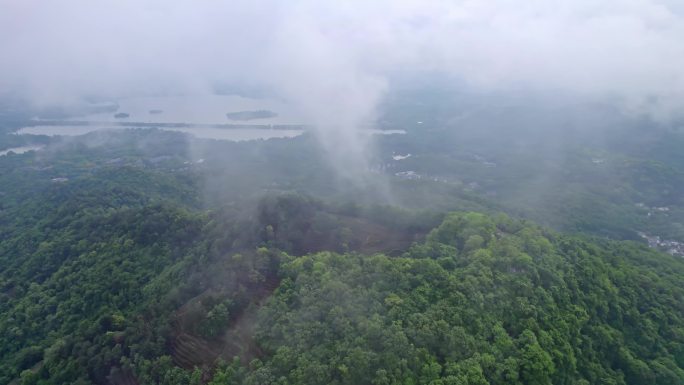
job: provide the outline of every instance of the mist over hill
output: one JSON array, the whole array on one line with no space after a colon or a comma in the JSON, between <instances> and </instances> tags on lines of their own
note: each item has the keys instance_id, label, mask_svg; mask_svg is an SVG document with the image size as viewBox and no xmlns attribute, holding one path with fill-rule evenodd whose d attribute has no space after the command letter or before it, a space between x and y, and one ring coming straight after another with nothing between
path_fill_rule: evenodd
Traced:
<instances>
[{"instance_id":1,"label":"mist over hill","mask_svg":"<svg viewBox=\"0 0 684 385\"><path fill-rule=\"evenodd\" d=\"M513 4L505 1L386 1L325 4L308 0L216 3L144 1L90 2L71 0L58 3L0 0L0 247L0 384L24 385L263 384L542 385L546 384L684 384L684 125L682 89L684 78L684 9L676 2L650 0Z\"/></svg>"}]
</instances>

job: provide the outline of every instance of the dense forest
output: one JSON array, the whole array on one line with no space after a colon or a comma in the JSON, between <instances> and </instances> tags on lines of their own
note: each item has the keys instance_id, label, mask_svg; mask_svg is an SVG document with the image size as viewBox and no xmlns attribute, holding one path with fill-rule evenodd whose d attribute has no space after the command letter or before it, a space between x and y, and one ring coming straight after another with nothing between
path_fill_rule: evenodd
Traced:
<instances>
[{"instance_id":1,"label":"dense forest","mask_svg":"<svg viewBox=\"0 0 684 385\"><path fill-rule=\"evenodd\" d=\"M5 229L11 220L17 228L3 233L2 249L1 372L2 383L26 384L332 384L678 384L684 381L684 292L679 284L684 268L684 261L634 243L566 236L502 215L451 213L428 233L428 227L437 219L388 208L338 207L295 194L264 198L247 212L229 207L209 211L195 208L179 194L156 195L150 190L141 198L139 185L132 183L109 195L93 186L53 185L32 203L41 205L41 218L31 223L5 216ZM382 234L402 234L392 240Z\"/></svg>"},{"instance_id":2,"label":"dense forest","mask_svg":"<svg viewBox=\"0 0 684 385\"><path fill-rule=\"evenodd\" d=\"M596 243L551 234L531 225L500 217L493 218L474 213L452 214L422 242L398 258L376 255L322 253L287 259L281 266L282 281L273 298L261 311L257 340L271 356L252 365L245 383L434 384L675 384L684 381L682 365L682 291L678 284L684 266L681 261L653 253L632 245L607 242Z\"/></svg>"},{"instance_id":3,"label":"dense forest","mask_svg":"<svg viewBox=\"0 0 684 385\"><path fill-rule=\"evenodd\" d=\"M202 139L152 128L96 132L74 138L11 134L26 116L2 120L1 150L34 145L35 151L0 154L0 384L86 384L109 385L176 384L569 384L680 384L684 382L684 260L675 253L666 255L639 237L639 231L682 242L684 160L677 149L684 141L683 133L642 123L620 128L623 135L600 141L594 133L574 132L563 145L531 152L550 140L534 127L522 138L491 127L465 132L445 121L426 121L403 134L374 137L370 176L361 184L340 180L310 131L297 138L233 142ZM404 122L423 118L400 96L390 109L408 114Z\"/></svg>"}]
</instances>

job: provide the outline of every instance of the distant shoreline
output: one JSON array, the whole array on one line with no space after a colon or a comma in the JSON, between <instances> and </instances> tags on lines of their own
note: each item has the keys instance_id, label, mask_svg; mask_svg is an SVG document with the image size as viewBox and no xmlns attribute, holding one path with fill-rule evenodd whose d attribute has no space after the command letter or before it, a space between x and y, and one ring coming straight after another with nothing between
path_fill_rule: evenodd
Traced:
<instances>
[{"instance_id":1,"label":"distant shoreline","mask_svg":"<svg viewBox=\"0 0 684 385\"><path fill-rule=\"evenodd\" d=\"M29 120L24 123L24 127L43 126L62 126L66 125L77 126L119 126L135 128L153 128L157 127L162 128L208 128L231 129L259 129L292 130L305 130L310 127L302 124L219 124L185 123L163 123L141 122L102 121L56 120Z\"/></svg>"}]
</instances>

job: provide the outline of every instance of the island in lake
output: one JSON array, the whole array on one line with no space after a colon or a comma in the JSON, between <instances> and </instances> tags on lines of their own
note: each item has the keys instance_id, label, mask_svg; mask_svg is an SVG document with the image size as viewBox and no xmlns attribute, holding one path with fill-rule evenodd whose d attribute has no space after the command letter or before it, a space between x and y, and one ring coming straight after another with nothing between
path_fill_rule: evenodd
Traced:
<instances>
[{"instance_id":1,"label":"island in lake","mask_svg":"<svg viewBox=\"0 0 684 385\"><path fill-rule=\"evenodd\" d=\"M163 110L159 109L151 109L150 111L149 109L149 114L159 114L163 113Z\"/></svg>"},{"instance_id":2,"label":"island in lake","mask_svg":"<svg viewBox=\"0 0 684 385\"><path fill-rule=\"evenodd\" d=\"M123 118L127 118L131 115L130 114L121 112L119 113L114 114L114 118L120 119Z\"/></svg>"},{"instance_id":3,"label":"island in lake","mask_svg":"<svg viewBox=\"0 0 684 385\"><path fill-rule=\"evenodd\" d=\"M227 118L233 120L237 120L244 121L258 119L272 118L278 116L278 114L272 111L266 110L257 110L253 111L245 111L231 112L226 114Z\"/></svg>"}]
</instances>

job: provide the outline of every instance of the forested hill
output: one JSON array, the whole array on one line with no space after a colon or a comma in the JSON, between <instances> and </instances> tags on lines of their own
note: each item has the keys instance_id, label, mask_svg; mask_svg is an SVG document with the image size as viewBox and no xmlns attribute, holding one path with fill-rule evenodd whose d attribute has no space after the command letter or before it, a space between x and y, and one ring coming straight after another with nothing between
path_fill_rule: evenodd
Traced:
<instances>
[{"instance_id":1,"label":"forested hill","mask_svg":"<svg viewBox=\"0 0 684 385\"><path fill-rule=\"evenodd\" d=\"M230 210L195 211L171 197L108 208L64 208L60 216L49 216L26 233L5 232L0 253L3 262L0 313L0 382L20 384L354 384L684 384L684 261L633 243L567 237L507 217L468 213L451 213L426 236L422 228L398 214L392 219L406 219L406 225L388 225L391 209L370 214L335 209L307 198L287 196L261 201L256 215L242 216ZM398 235L384 244L382 238L388 234Z\"/></svg>"},{"instance_id":2,"label":"forested hill","mask_svg":"<svg viewBox=\"0 0 684 385\"><path fill-rule=\"evenodd\" d=\"M493 218L473 213L451 215L431 233L424 244L416 245L400 258L324 253L289 259L281 266L283 280L274 297L262 311L257 336L269 355L246 376L248 383L341 384L681 384L684 380L684 291L680 285L684 266L682 261L628 244L608 242L598 244L549 234L538 228L502 217Z\"/></svg>"}]
</instances>

